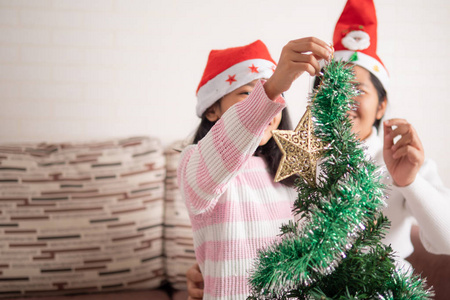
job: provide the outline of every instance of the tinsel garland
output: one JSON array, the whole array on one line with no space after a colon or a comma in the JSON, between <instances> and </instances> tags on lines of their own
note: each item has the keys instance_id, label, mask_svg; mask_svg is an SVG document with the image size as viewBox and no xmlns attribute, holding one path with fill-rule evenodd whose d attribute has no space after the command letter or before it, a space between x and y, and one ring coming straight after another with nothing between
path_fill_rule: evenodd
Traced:
<instances>
[{"instance_id":1,"label":"tinsel garland","mask_svg":"<svg viewBox=\"0 0 450 300\"><path fill-rule=\"evenodd\" d=\"M381 212L385 205L385 187L381 181L383 175L379 168L365 156L363 145L351 131L352 125L347 115L348 111L356 107L353 98L358 94L352 69L343 62L332 60L324 69L320 87L315 91L310 101L311 110L315 123L315 136L329 144L328 151L324 153L316 186L309 185L306 180L299 178L296 183L299 198L295 201L294 210L295 214L306 222L301 226L293 222L282 226L282 240L259 251L250 279L252 294L248 299L410 299L429 299L433 292L426 290L424 280L395 269L392 249L382 244L381 240L390 224Z\"/></svg>"}]
</instances>

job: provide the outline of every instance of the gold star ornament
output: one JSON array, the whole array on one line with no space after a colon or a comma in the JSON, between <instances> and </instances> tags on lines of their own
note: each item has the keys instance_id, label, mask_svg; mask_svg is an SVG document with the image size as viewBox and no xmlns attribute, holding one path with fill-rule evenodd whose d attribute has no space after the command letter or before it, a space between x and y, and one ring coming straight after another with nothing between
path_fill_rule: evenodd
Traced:
<instances>
[{"instance_id":1,"label":"gold star ornament","mask_svg":"<svg viewBox=\"0 0 450 300\"><path fill-rule=\"evenodd\" d=\"M303 177L311 186L315 186L316 178L316 173L317 163L322 154L326 149L326 144L316 137L313 133L313 124L310 107L308 106L306 111L295 129L296 130L273 130L272 132L275 140L283 155L278 168L274 181L278 182L294 174L297 174Z\"/></svg>"}]
</instances>

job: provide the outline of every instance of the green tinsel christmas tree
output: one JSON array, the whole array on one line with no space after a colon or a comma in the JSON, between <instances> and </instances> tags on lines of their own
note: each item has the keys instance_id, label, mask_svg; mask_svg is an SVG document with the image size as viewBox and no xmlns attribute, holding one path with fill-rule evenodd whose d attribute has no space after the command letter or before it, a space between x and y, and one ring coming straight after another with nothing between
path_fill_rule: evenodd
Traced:
<instances>
[{"instance_id":1,"label":"green tinsel christmas tree","mask_svg":"<svg viewBox=\"0 0 450 300\"><path fill-rule=\"evenodd\" d=\"M430 299L432 292L426 289L424 280L420 278L395 269L392 247L381 244L381 240L389 226L389 221L380 213L385 205L384 185L381 181L383 173L365 155L363 145L351 131L352 125L347 116L348 111L355 108L354 97L359 93L354 84L354 72L342 62L333 60L324 69L321 85L315 92L310 104L311 112L315 124L314 133L321 141L328 143L327 150L323 155L317 182L315 186L302 179L296 181L298 196L293 209L304 221L301 226L293 222L282 226L282 240L259 252L255 266L250 278L252 293L248 299Z\"/></svg>"}]
</instances>

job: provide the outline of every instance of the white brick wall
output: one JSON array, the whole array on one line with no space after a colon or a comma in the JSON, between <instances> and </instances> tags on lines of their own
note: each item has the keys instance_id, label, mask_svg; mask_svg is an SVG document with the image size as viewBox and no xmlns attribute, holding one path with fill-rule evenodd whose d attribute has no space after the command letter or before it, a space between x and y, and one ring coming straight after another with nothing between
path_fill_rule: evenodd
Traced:
<instances>
[{"instance_id":1,"label":"white brick wall","mask_svg":"<svg viewBox=\"0 0 450 300\"><path fill-rule=\"evenodd\" d=\"M18 22L18 13L16 10L12 9L5 9L0 11L0 25L16 25Z\"/></svg>"},{"instance_id":2,"label":"white brick wall","mask_svg":"<svg viewBox=\"0 0 450 300\"><path fill-rule=\"evenodd\" d=\"M18 63L19 59L19 54L18 47L16 46L4 46L0 47L0 63L7 63L11 64Z\"/></svg>"},{"instance_id":3,"label":"white brick wall","mask_svg":"<svg viewBox=\"0 0 450 300\"><path fill-rule=\"evenodd\" d=\"M251 0L210 1L96 0L0 0L0 142L80 140L146 134L160 137L166 145L177 139L185 137L193 131L198 121L194 114L196 88L201 75L210 49L241 45L260 39L266 42L276 60L283 46L288 40L311 35L330 41L335 23L346 0L311 1L307 0L261 1ZM438 161L443 179L450 187L450 161L446 155L450 142L448 117L450 88L450 59L450 2L443 0L413 0L405 1L375 0L379 22L379 53L393 78L388 116L405 118L415 125L422 139L427 156ZM310 80L304 75L287 94L292 117L295 123L303 113Z\"/></svg>"},{"instance_id":4,"label":"white brick wall","mask_svg":"<svg viewBox=\"0 0 450 300\"><path fill-rule=\"evenodd\" d=\"M54 0L32 0L34 1L26 0L0 0L0 5L1 5L5 7L26 8L50 8L53 1Z\"/></svg>"},{"instance_id":5,"label":"white brick wall","mask_svg":"<svg viewBox=\"0 0 450 300\"><path fill-rule=\"evenodd\" d=\"M8 45L49 45L51 42L51 34L49 30L42 29L28 28L22 28L5 26L5 27L0 28L0 43Z\"/></svg>"},{"instance_id":6,"label":"white brick wall","mask_svg":"<svg viewBox=\"0 0 450 300\"><path fill-rule=\"evenodd\" d=\"M52 39L52 43L57 46L82 47L91 47L95 48L100 47L112 47L114 43L114 33L110 31L104 30L93 31L93 30L88 31L84 29L77 29L71 30L65 29L67 30L53 30Z\"/></svg>"},{"instance_id":7,"label":"white brick wall","mask_svg":"<svg viewBox=\"0 0 450 300\"><path fill-rule=\"evenodd\" d=\"M52 76L52 67L48 65L44 66L31 65L27 65L18 63L14 65L10 64L5 64L5 66L0 69L0 80L5 82L12 81L26 82L29 81L50 81Z\"/></svg>"}]
</instances>

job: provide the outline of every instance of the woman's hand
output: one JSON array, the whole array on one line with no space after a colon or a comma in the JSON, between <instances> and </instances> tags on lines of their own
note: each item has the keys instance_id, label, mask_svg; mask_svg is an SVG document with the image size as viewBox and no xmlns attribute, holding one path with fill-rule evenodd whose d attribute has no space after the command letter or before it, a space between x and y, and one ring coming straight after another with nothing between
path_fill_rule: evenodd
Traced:
<instances>
[{"instance_id":1,"label":"woman's hand","mask_svg":"<svg viewBox=\"0 0 450 300\"><path fill-rule=\"evenodd\" d=\"M395 185L402 187L410 185L415 180L416 176L424 161L424 152L422 144L415 129L405 119L391 119L383 123L384 127L384 141L383 154L385 163ZM401 135L401 137L394 145L394 138ZM391 128L396 125L395 129Z\"/></svg>"},{"instance_id":2,"label":"woman's hand","mask_svg":"<svg viewBox=\"0 0 450 300\"><path fill-rule=\"evenodd\" d=\"M274 100L280 96L284 92L289 89L292 83L301 75L306 71L312 76L319 74L320 70L319 60L323 59L327 60L331 57L332 49L323 41L314 37L309 37L291 41L284 46L279 60L278 65L273 74L267 81L264 86L267 95L270 99Z\"/></svg>"},{"instance_id":3,"label":"woman's hand","mask_svg":"<svg viewBox=\"0 0 450 300\"><path fill-rule=\"evenodd\" d=\"M199 268L199 265L196 263L188 269L187 273L186 274L187 282L188 296L189 294L188 300L193 300L202 299L203 297L203 291L204 281L203 277Z\"/></svg>"}]
</instances>

